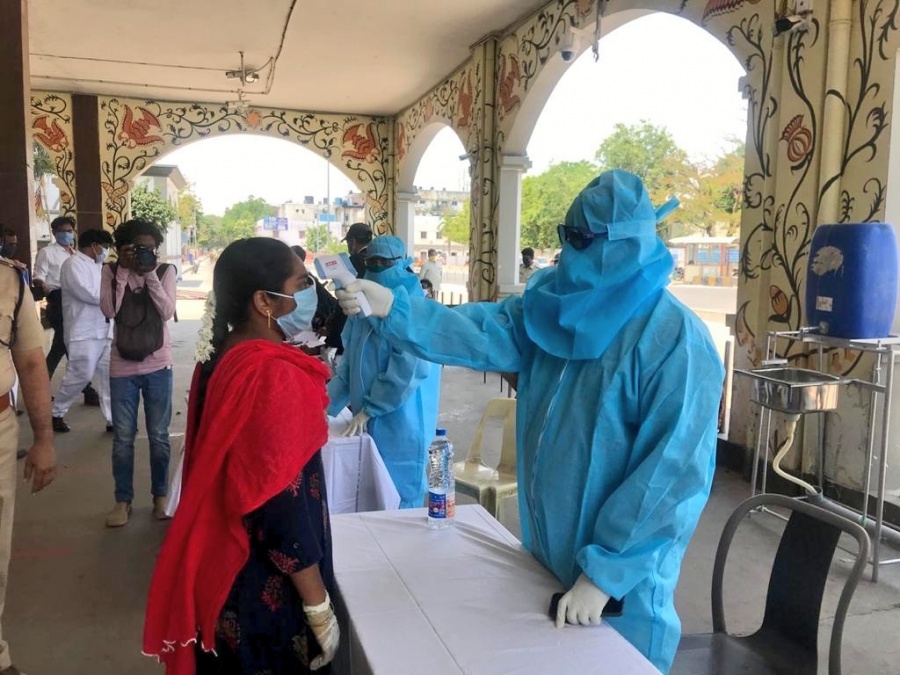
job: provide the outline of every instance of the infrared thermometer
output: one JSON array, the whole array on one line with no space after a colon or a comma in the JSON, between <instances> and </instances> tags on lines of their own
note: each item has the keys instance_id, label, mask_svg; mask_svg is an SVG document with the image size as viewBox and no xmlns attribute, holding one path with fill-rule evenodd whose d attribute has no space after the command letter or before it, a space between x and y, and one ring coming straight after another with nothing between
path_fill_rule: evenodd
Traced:
<instances>
[{"instance_id":1,"label":"infrared thermometer","mask_svg":"<svg viewBox=\"0 0 900 675\"><path fill-rule=\"evenodd\" d=\"M341 253L336 255L328 255L320 256L315 259L315 266L319 277L333 280L337 289L344 289L357 279L355 268L347 253ZM360 309L363 316L369 316L371 312L371 307L367 298L361 290L355 294L360 305Z\"/></svg>"}]
</instances>

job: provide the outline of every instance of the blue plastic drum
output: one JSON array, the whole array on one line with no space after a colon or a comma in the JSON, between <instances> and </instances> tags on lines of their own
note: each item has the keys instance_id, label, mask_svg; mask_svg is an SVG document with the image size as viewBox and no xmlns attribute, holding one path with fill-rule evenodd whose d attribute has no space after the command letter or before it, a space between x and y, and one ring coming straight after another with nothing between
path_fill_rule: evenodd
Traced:
<instances>
[{"instance_id":1,"label":"blue plastic drum","mask_svg":"<svg viewBox=\"0 0 900 675\"><path fill-rule=\"evenodd\" d=\"M870 339L887 337L890 333L896 308L898 289L898 256L896 239L892 226L884 223L822 225L816 228L811 243L806 292L806 324L827 335L847 339Z\"/></svg>"}]
</instances>

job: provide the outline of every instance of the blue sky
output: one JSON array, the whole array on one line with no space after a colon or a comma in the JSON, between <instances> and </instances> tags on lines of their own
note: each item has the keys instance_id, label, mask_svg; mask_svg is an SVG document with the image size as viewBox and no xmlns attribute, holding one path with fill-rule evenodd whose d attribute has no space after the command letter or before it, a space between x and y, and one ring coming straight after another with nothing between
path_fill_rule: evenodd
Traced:
<instances>
[{"instance_id":1,"label":"blue sky","mask_svg":"<svg viewBox=\"0 0 900 675\"><path fill-rule=\"evenodd\" d=\"M638 19L612 32L600 42L600 60L595 63L589 50L570 66L552 94L533 132L527 151L533 165L530 174L541 172L554 162L593 159L594 152L616 123L634 124L644 119L667 128L681 147L695 159L716 157L734 137L742 140L746 132L746 103L739 94L738 80L744 71L735 57L719 41L689 21L661 13ZM252 194L273 203L302 199L306 194L324 198L328 184L327 162L299 146L275 139L250 135L211 138L182 148L163 158L162 163L178 165L199 195L207 213L222 213L227 206ZM419 186L458 189L465 183L466 165L457 158L465 151L453 131L445 130L437 136L423 158L415 181ZM331 194L338 197L353 187L337 170L331 169Z\"/></svg>"}]
</instances>

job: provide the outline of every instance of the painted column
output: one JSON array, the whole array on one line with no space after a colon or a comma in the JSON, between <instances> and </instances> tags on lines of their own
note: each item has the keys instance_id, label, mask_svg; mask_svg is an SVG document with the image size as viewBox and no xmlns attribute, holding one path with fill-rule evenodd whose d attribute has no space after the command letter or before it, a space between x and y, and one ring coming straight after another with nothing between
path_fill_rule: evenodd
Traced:
<instances>
[{"instance_id":1,"label":"painted column","mask_svg":"<svg viewBox=\"0 0 900 675\"><path fill-rule=\"evenodd\" d=\"M507 155L502 157L500 164L498 242L497 240L499 297L503 297L516 293L521 293L523 287L519 285L518 273L520 254L521 218L521 185L522 175L530 169L531 163L527 156Z\"/></svg>"},{"instance_id":2,"label":"painted column","mask_svg":"<svg viewBox=\"0 0 900 675\"><path fill-rule=\"evenodd\" d=\"M33 159L30 126L30 99L27 0L10 0L0 4L0 52L4 66L0 70L0 91L4 92L0 98L0 222L16 231L18 238L18 257L27 264L31 264L32 235L31 226L33 196L32 173Z\"/></svg>"},{"instance_id":3,"label":"painted column","mask_svg":"<svg viewBox=\"0 0 900 675\"><path fill-rule=\"evenodd\" d=\"M417 198L416 193L397 192L395 197L396 201L395 207L396 211L395 230L394 234L399 237L406 243L408 255L414 255L415 235L415 205Z\"/></svg>"},{"instance_id":4,"label":"painted column","mask_svg":"<svg viewBox=\"0 0 900 675\"><path fill-rule=\"evenodd\" d=\"M100 140L98 100L96 96L73 94L72 99L73 133L75 146L79 149L75 156L76 219L80 231L91 229L103 229L104 225L100 149Z\"/></svg>"},{"instance_id":5,"label":"painted column","mask_svg":"<svg viewBox=\"0 0 900 675\"><path fill-rule=\"evenodd\" d=\"M823 181L817 220L819 224L837 223L840 219L840 203L842 166L844 143L844 130L846 122L846 110L844 102L847 92L852 21L852 0L833 0L830 4L830 17L828 31L826 90L835 94L825 96L824 105L820 175Z\"/></svg>"},{"instance_id":6,"label":"painted column","mask_svg":"<svg viewBox=\"0 0 900 675\"><path fill-rule=\"evenodd\" d=\"M492 35L475 47L473 56L478 68L485 74L483 81L483 92L478 113L477 129L473 136L476 146L466 147L472 164L471 177L471 209L470 275L468 285L469 301L486 301L495 300L498 294L496 237L497 233L497 184L499 179L495 105L497 38Z\"/></svg>"}]
</instances>

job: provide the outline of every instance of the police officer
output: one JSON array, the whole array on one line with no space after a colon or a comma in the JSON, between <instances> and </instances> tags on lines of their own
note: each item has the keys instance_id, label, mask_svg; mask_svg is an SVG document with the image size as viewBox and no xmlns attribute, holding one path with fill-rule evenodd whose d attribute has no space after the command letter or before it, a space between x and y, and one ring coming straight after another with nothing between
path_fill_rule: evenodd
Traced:
<instances>
[{"instance_id":1,"label":"police officer","mask_svg":"<svg viewBox=\"0 0 900 675\"><path fill-rule=\"evenodd\" d=\"M9 260L0 257L0 613L4 604L11 547L16 485L16 456L18 445L18 423L11 402L11 393L17 372L34 437L33 444L27 453L24 472L26 481L30 479L32 492L38 492L51 483L56 475L56 460L51 423L49 376L43 351L44 335L32 297L27 288L22 270ZM0 675L18 675L18 671L12 664L7 643L3 640L0 626Z\"/></svg>"}]
</instances>

